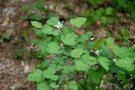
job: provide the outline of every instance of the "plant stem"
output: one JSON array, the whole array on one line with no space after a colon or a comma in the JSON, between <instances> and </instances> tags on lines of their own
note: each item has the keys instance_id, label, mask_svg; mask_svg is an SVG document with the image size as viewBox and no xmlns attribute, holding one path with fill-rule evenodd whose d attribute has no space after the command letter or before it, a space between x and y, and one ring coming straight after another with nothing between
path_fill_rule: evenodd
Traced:
<instances>
[{"instance_id":1,"label":"plant stem","mask_svg":"<svg viewBox=\"0 0 135 90\"><path fill-rule=\"evenodd\" d=\"M86 87L88 77L88 73L85 79L83 90L87 90L85 89Z\"/></svg>"}]
</instances>

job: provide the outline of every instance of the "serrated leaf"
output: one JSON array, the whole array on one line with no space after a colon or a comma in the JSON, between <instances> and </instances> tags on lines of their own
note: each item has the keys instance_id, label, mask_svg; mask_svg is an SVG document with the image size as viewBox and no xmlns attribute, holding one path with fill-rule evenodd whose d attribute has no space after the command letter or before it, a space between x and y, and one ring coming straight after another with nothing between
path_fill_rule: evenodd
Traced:
<instances>
[{"instance_id":1,"label":"serrated leaf","mask_svg":"<svg viewBox=\"0 0 135 90\"><path fill-rule=\"evenodd\" d=\"M86 71L91 68L90 67L90 66L82 61L83 60L76 60L75 63L75 67L77 71Z\"/></svg>"},{"instance_id":2,"label":"serrated leaf","mask_svg":"<svg viewBox=\"0 0 135 90\"><path fill-rule=\"evenodd\" d=\"M46 84L48 83L42 82L38 84L37 85L37 90L50 90L50 87Z\"/></svg>"},{"instance_id":3,"label":"serrated leaf","mask_svg":"<svg viewBox=\"0 0 135 90\"><path fill-rule=\"evenodd\" d=\"M76 38L76 34L72 33L68 33L68 34L62 36L61 39L62 40L64 44L69 45L75 45L76 44L75 40Z\"/></svg>"},{"instance_id":4,"label":"serrated leaf","mask_svg":"<svg viewBox=\"0 0 135 90\"><path fill-rule=\"evenodd\" d=\"M75 68L73 66L69 66L65 65L63 67L63 71L61 72L66 73L74 72Z\"/></svg>"},{"instance_id":5,"label":"serrated leaf","mask_svg":"<svg viewBox=\"0 0 135 90\"><path fill-rule=\"evenodd\" d=\"M59 20L57 17L54 17L50 18L48 21L47 19L47 24L50 25L54 26L58 24Z\"/></svg>"},{"instance_id":6,"label":"serrated leaf","mask_svg":"<svg viewBox=\"0 0 135 90\"><path fill-rule=\"evenodd\" d=\"M31 21L31 23L34 27L38 28L42 28L42 24L40 22L36 21Z\"/></svg>"},{"instance_id":7,"label":"serrated leaf","mask_svg":"<svg viewBox=\"0 0 135 90\"><path fill-rule=\"evenodd\" d=\"M48 68L48 69L43 71L43 76L46 78L56 81L58 78L58 76L56 74L55 76L56 70L55 68L50 68L52 67Z\"/></svg>"},{"instance_id":8,"label":"serrated leaf","mask_svg":"<svg viewBox=\"0 0 135 90\"><path fill-rule=\"evenodd\" d=\"M100 57L99 56L98 61L103 68L107 71L109 70L110 61L106 58L104 57Z\"/></svg>"},{"instance_id":9,"label":"serrated leaf","mask_svg":"<svg viewBox=\"0 0 135 90\"><path fill-rule=\"evenodd\" d=\"M79 39L80 42L83 42L89 39L90 39L90 37L94 34L91 32L87 32L82 35L81 36Z\"/></svg>"},{"instance_id":10,"label":"serrated leaf","mask_svg":"<svg viewBox=\"0 0 135 90\"><path fill-rule=\"evenodd\" d=\"M60 86L55 83L57 82L52 82L50 85L50 87L55 89L59 87Z\"/></svg>"},{"instance_id":11,"label":"serrated leaf","mask_svg":"<svg viewBox=\"0 0 135 90\"><path fill-rule=\"evenodd\" d=\"M28 80L30 81L34 81L39 82L43 79L42 76L42 71L38 69L34 70L30 75L29 73Z\"/></svg>"},{"instance_id":12,"label":"serrated leaf","mask_svg":"<svg viewBox=\"0 0 135 90\"><path fill-rule=\"evenodd\" d=\"M70 81L65 85L67 89L68 88L71 90L78 90L78 87L76 82L74 81Z\"/></svg>"},{"instance_id":13,"label":"serrated leaf","mask_svg":"<svg viewBox=\"0 0 135 90\"><path fill-rule=\"evenodd\" d=\"M82 57L82 61L87 64L91 66L92 65L98 64L97 63L96 57L95 59L94 57L87 55L83 55Z\"/></svg>"},{"instance_id":14,"label":"serrated leaf","mask_svg":"<svg viewBox=\"0 0 135 90\"><path fill-rule=\"evenodd\" d=\"M117 52L115 54L120 57L127 57L131 56L131 57L135 56L135 50L131 48L124 47L120 47L122 48L117 49Z\"/></svg>"},{"instance_id":15,"label":"serrated leaf","mask_svg":"<svg viewBox=\"0 0 135 90\"><path fill-rule=\"evenodd\" d=\"M118 55L118 52L119 48L115 43L113 38L111 37L110 37L105 40L106 44L106 46L112 50L114 54Z\"/></svg>"},{"instance_id":16,"label":"serrated leaf","mask_svg":"<svg viewBox=\"0 0 135 90\"><path fill-rule=\"evenodd\" d=\"M46 34L57 35L60 33L58 32L55 30L53 29L55 28L50 27L52 26L46 25L44 27L43 25L42 32Z\"/></svg>"},{"instance_id":17,"label":"serrated leaf","mask_svg":"<svg viewBox=\"0 0 135 90\"><path fill-rule=\"evenodd\" d=\"M79 58L83 53L83 49L82 48L78 48L71 51L71 57L75 58Z\"/></svg>"},{"instance_id":18,"label":"serrated leaf","mask_svg":"<svg viewBox=\"0 0 135 90\"><path fill-rule=\"evenodd\" d=\"M59 54L60 46L55 42L51 42L48 44L47 51L49 53Z\"/></svg>"},{"instance_id":19,"label":"serrated leaf","mask_svg":"<svg viewBox=\"0 0 135 90\"><path fill-rule=\"evenodd\" d=\"M133 58L125 57L127 58L123 58L117 61L116 64L116 65L125 69L129 71L131 71L135 70L135 64L134 66L135 59Z\"/></svg>"},{"instance_id":20,"label":"serrated leaf","mask_svg":"<svg viewBox=\"0 0 135 90\"><path fill-rule=\"evenodd\" d=\"M44 70L44 72L43 72L43 76L47 75L48 76L48 75L54 75L56 71L54 68L49 68L47 70ZM47 74L49 74L47 75Z\"/></svg>"},{"instance_id":21,"label":"serrated leaf","mask_svg":"<svg viewBox=\"0 0 135 90\"><path fill-rule=\"evenodd\" d=\"M50 26L48 25L44 25L46 26L43 26L42 32L46 34L52 34L52 33L54 29Z\"/></svg>"},{"instance_id":22,"label":"serrated leaf","mask_svg":"<svg viewBox=\"0 0 135 90\"><path fill-rule=\"evenodd\" d=\"M89 72L89 77L94 83L98 85L98 83L99 85L101 81L104 74L104 71L102 69L98 70L96 70L90 69Z\"/></svg>"},{"instance_id":23,"label":"serrated leaf","mask_svg":"<svg viewBox=\"0 0 135 90\"><path fill-rule=\"evenodd\" d=\"M86 18L80 17L76 17L78 18L70 19L70 21L71 25L75 26L79 28L86 22Z\"/></svg>"},{"instance_id":24,"label":"serrated leaf","mask_svg":"<svg viewBox=\"0 0 135 90\"><path fill-rule=\"evenodd\" d=\"M100 49L101 51L100 55L104 57L111 58L113 58L113 54L111 50L109 50L109 48L104 45L103 46L102 45Z\"/></svg>"}]
</instances>

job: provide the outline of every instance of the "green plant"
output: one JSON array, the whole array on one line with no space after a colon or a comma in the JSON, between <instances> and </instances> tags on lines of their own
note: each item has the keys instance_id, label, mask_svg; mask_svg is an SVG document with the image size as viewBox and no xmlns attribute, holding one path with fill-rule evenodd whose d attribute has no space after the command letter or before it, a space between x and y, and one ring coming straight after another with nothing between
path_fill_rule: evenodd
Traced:
<instances>
[{"instance_id":1,"label":"green plant","mask_svg":"<svg viewBox=\"0 0 135 90\"><path fill-rule=\"evenodd\" d=\"M84 23L86 22L86 18L80 17L70 19L70 25L69 27L62 25L58 18L57 17L53 17L48 20L47 20L45 24L41 24L40 22L35 21L31 21L32 25L34 26L34 30L38 38L33 41L37 46L38 47L38 51L42 57L42 63L38 64L35 70L29 74L28 79L28 80L36 82L37 86L37 90L53 90L57 89L82 90L106 90L103 88L103 84L108 83L112 83L116 85L123 90L129 87L126 85L129 83L134 84L134 82L130 78L134 75L135 67L134 62L135 64L135 49L131 48L124 47L120 47L116 44L115 43L113 38L111 37L106 38L108 39L101 39L94 41L91 40L92 35L93 36L92 32L85 32L84 34L80 35L79 36L76 32L75 34L75 28L81 28ZM111 77L106 77L109 75Z\"/></svg>"},{"instance_id":2,"label":"green plant","mask_svg":"<svg viewBox=\"0 0 135 90\"><path fill-rule=\"evenodd\" d=\"M44 0L40 0L36 2L29 5L25 5L21 7L21 10L24 11L25 14L21 16L21 19L24 20L31 20L29 21L34 20L40 21L39 20L43 19L46 11L46 9L44 5L45 1L44 3Z\"/></svg>"},{"instance_id":3,"label":"green plant","mask_svg":"<svg viewBox=\"0 0 135 90\"><path fill-rule=\"evenodd\" d=\"M95 23L99 22L104 26L106 26L110 24L115 20L116 20L117 17L116 16L115 10L114 9L110 7L105 7L107 8L99 8L95 10L93 9L89 10L84 13L83 12L83 16L87 17L88 18L87 22L88 26L90 24L95 24Z\"/></svg>"},{"instance_id":4,"label":"green plant","mask_svg":"<svg viewBox=\"0 0 135 90\"><path fill-rule=\"evenodd\" d=\"M93 5L97 5L104 4L102 3L106 0L89 0L89 2Z\"/></svg>"},{"instance_id":5,"label":"green plant","mask_svg":"<svg viewBox=\"0 0 135 90\"><path fill-rule=\"evenodd\" d=\"M117 9L115 10L125 13L123 12L127 12L132 15L130 16L133 18L135 18L135 13L134 15L135 11L135 6L134 8L135 4L135 1L133 0L114 0L111 2L114 9Z\"/></svg>"},{"instance_id":6,"label":"green plant","mask_svg":"<svg viewBox=\"0 0 135 90\"><path fill-rule=\"evenodd\" d=\"M7 33L4 33L0 38L0 43L4 42L4 41L9 39L10 37L11 36Z\"/></svg>"},{"instance_id":7,"label":"green plant","mask_svg":"<svg viewBox=\"0 0 135 90\"><path fill-rule=\"evenodd\" d=\"M121 41L123 41L124 45L129 45L130 43L129 39L131 39L130 34L131 34L130 30L126 29L127 28L123 28L121 29L120 30L120 34L117 34L116 37Z\"/></svg>"}]
</instances>

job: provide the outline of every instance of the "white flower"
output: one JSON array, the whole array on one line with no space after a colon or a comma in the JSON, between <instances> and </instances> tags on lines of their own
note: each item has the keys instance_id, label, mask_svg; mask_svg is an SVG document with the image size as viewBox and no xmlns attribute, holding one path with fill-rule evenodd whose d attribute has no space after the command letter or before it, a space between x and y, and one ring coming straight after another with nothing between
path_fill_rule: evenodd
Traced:
<instances>
[{"instance_id":1,"label":"white flower","mask_svg":"<svg viewBox=\"0 0 135 90\"><path fill-rule=\"evenodd\" d=\"M60 22L59 21L57 25L54 26L59 29L62 28L63 28L63 24Z\"/></svg>"},{"instance_id":2,"label":"white flower","mask_svg":"<svg viewBox=\"0 0 135 90\"><path fill-rule=\"evenodd\" d=\"M96 38L93 37L89 40L94 40Z\"/></svg>"},{"instance_id":3,"label":"white flower","mask_svg":"<svg viewBox=\"0 0 135 90\"><path fill-rule=\"evenodd\" d=\"M118 60L114 59L112 60L115 62Z\"/></svg>"},{"instance_id":4,"label":"white flower","mask_svg":"<svg viewBox=\"0 0 135 90\"><path fill-rule=\"evenodd\" d=\"M98 50L96 50L95 53L96 55L100 55L100 51Z\"/></svg>"}]
</instances>

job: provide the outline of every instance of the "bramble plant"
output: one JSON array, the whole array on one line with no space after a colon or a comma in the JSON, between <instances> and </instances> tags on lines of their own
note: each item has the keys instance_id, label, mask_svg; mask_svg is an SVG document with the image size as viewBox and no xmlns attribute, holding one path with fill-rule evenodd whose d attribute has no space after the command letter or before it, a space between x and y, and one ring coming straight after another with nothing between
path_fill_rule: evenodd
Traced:
<instances>
[{"instance_id":1,"label":"bramble plant","mask_svg":"<svg viewBox=\"0 0 135 90\"><path fill-rule=\"evenodd\" d=\"M87 19L82 17L78 17L71 19L70 20L70 26L68 27L62 24L57 17L53 17L48 20L47 20L45 24L41 24L40 22L35 21L31 21L31 23L34 27L35 34L39 37L35 39L34 38L33 43L37 45L39 54L42 58L41 63L37 66L35 70L29 74L28 79L29 81L33 81L36 82L37 86L37 90L91 90L104 90L106 89L102 86L106 83L111 83L115 85L116 85L123 90L127 90L130 88L127 84L129 83L134 84L134 82L130 78L134 75L135 71L135 49L133 48L121 47L117 45L112 37L104 38L105 39L92 40L93 36L92 32L85 32L81 35L79 35L75 32L76 28L80 28L85 24L86 20Z\"/></svg>"}]
</instances>

